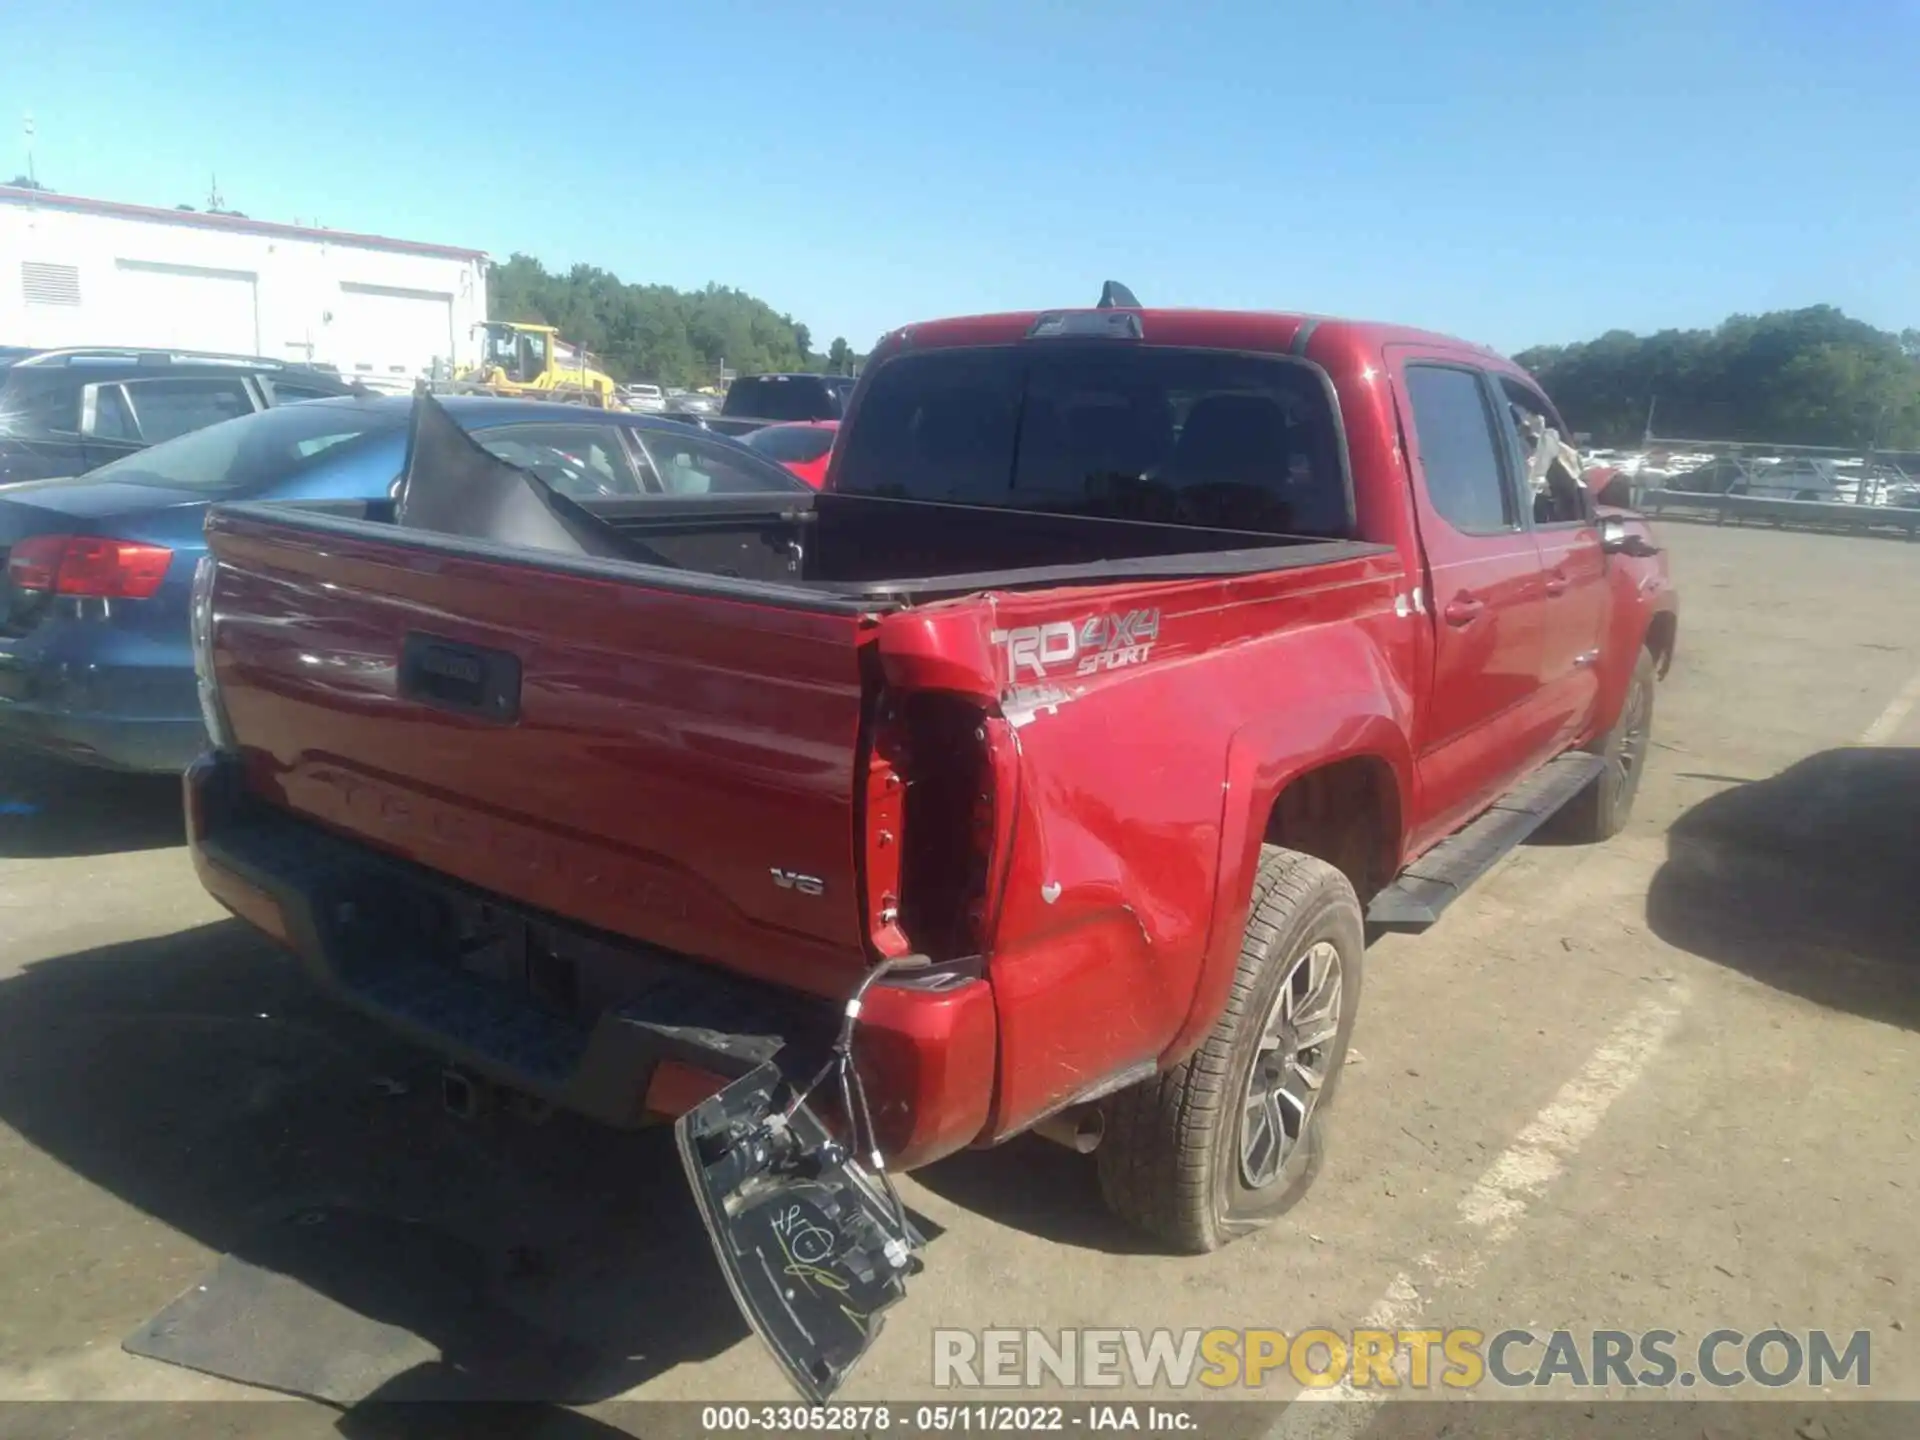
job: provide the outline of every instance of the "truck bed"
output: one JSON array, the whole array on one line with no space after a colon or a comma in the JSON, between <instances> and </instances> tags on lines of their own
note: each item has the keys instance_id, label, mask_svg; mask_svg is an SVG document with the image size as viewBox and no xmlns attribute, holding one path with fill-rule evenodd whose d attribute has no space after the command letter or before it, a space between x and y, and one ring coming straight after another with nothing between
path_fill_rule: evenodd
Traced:
<instances>
[{"instance_id":1,"label":"truck bed","mask_svg":"<svg viewBox=\"0 0 1920 1440\"><path fill-rule=\"evenodd\" d=\"M1145 615L1165 586L1205 612L1220 602L1177 582L1353 562L1377 568L1383 547L1101 519L825 494L592 505L647 560L608 560L450 536L396 525L390 504L227 505L211 511L215 675L251 793L268 804L484 891L652 946L815 995L838 995L906 931L947 933L895 895L929 892L911 877L959 875L970 860L941 848L969 835L983 723L1021 682L998 631L1008 592L1085 586L1104 608ZM903 749L877 732L895 721L915 734ZM903 629L889 617L924 612L928 624ZM909 650L906 685L886 676Z\"/></svg>"},{"instance_id":2,"label":"truck bed","mask_svg":"<svg viewBox=\"0 0 1920 1440\"><path fill-rule=\"evenodd\" d=\"M582 505L637 546L632 562L609 562L393 527L394 504L386 500L219 506L213 524L259 522L372 540L435 553L469 554L521 565L637 580L659 587L778 605L847 612L936 601L976 592L1251 574L1390 552L1382 545L1133 520L823 492L813 494L587 501Z\"/></svg>"}]
</instances>

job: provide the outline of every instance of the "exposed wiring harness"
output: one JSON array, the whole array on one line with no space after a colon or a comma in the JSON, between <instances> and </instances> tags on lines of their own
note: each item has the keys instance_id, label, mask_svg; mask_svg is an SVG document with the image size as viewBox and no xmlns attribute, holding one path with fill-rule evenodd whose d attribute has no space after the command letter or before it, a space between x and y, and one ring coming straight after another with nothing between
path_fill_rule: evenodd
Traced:
<instances>
[{"instance_id":1,"label":"exposed wiring harness","mask_svg":"<svg viewBox=\"0 0 1920 1440\"><path fill-rule=\"evenodd\" d=\"M922 955L885 959L868 971L844 1005L839 1030L825 1063L803 1089L799 1090L783 1112L783 1120L790 1121L805 1101L829 1079L837 1082L851 1147L857 1154L863 1151L884 1189L899 1225L905 1230L911 1229L906 1210L885 1164L864 1087L851 1053L855 1030L868 991L885 976L897 970L919 968L928 963Z\"/></svg>"}]
</instances>

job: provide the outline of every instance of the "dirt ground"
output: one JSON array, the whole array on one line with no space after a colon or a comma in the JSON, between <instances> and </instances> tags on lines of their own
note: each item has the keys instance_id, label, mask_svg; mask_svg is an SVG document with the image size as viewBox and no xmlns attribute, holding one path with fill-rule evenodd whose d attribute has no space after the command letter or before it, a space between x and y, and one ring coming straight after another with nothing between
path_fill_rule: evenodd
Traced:
<instances>
[{"instance_id":1,"label":"dirt ground","mask_svg":"<svg viewBox=\"0 0 1920 1440\"><path fill-rule=\"evenodd\" d=\"M1201 1260L1156 1256L1102 1214L1088 1160L1037 1140L952 1159L904 1181L906 1199L936 1230L922 1275L844 1398L930 1398L936 1327L1437 1327L1593 1329L1872 1331L1872 1394L1920 1401L1920 1156L1920 713L1920 546L1871 539L1665 524L1683 601L1678 662L1658 696L1652 761L1629 832L1599 848L1528 845L1424 935L1376 945L1327 1167L1309 1198L1269 1232ZM71 772L14 757L0 767L0 1400L200 1401L262 1393L123 1352L120 1344L233 1253L284 1276L313 1302L256 1315L261 1351L326 1361L338 1387L378 1374L346 1353L377 1328L381 1363L413 1374L529 1364L526 1383L552 1401L789 1399L780 1376L734 1312L693 1215L667 1135L611 1136L569 1123L460 1125L439 1112L435 1063L313 997L287 962L204 898L181 849L174 786ZM98 1412L85 1434L161 1435L175 1412L151 1403ZM337 1409L295 1401L272 1408L275 1435L352 1433ZM1348 1405L1324 1429L1397 1433L1386 1414ZM1807 1434L1805 1387L1782 1397L1780 1434ZM1298 1405L1278 1422L1298 1428L1325 1408ZM1278 1378L1261 1394L1282 1402L1298 1387ZM267 1333L289 1313L299 1334Z\"/></svg>"}]
</instances>

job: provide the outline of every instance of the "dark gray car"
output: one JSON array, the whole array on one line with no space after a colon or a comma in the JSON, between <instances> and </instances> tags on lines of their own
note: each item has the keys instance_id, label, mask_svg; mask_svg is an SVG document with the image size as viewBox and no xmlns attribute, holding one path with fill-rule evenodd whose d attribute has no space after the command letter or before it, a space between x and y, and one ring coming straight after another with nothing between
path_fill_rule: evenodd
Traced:
<instances>
[{"instance_id":1,"label":"dark gray car","mask_svg":"<svg viewBox=\"0 0 1920 1440\"><path fill-rule=\"evenodd\" d=\"M166 439L285 402L354 394L356 388L335 374L258 357L220 356L197 352L99 348L42 350L14 347L0 350L0 483L83 474Z\"/></svg>"}]
</instances>

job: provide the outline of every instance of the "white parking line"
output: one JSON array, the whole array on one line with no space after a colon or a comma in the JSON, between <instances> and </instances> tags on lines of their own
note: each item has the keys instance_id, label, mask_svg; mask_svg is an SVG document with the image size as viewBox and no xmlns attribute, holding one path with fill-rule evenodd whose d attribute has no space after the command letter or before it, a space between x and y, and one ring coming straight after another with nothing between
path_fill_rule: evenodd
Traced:
<instances>
[{"instance_id":1,"label":"white parking line","mask_svg":"<svg viewBox=\"0 0 1920 1440\"><path fill-rule=\"evenodd\" d=\"M1430 1254L1419 1257L1420 1282L1431 1288L1465 1286L1478 1276L1494 1250L1512 1235L1532 1202L1564 1173L1568 1160L1597 1129L1610 1107L1634 1084L1676 1025L1689 996L1678 986L1666 997L1646 1000L1630 1012L1581 1068L1490 1165L1459 1203L1458 1215L1470 1241L1466 1255L1451 1265ZM1360 1434L1387 1393L1377 1389L1360 1390L1345 1379L1334 1387L1303 1390L1283 1413L1267 1440L1346 1440ZM1361 1319L1361 1328L1392 1330L1412 1328L1422 1312L1420 1288L1412 1273L1401 1272Z\"/></svg>"},{"instance_id":2,"label":"white parking line","mask_svg":"<svg viewBox=\"0 0 1920 1440\"><path fill-rule=\"evenodd\" d=\"M1483 1233L1483 1245L1490 1247L1505 1241L1531 1201L1560 1176L1569 1157L1591 1136L1614 1101L1630 1088L1679 1018L1681 997L1645 1001L1630 1014L1580 1070L1491 1165L1459 1204L1460 1219Z\"/></svg>"},{"instance_id":3,"label":"white parking line","mask_svg":"<svg viewBox=\"0 0 1920 1440\"><path fill-rule=\"evenodd\" d=\"M1916 703L1920 701L1920 673L1916 673L1906 684L1862 735L1859 743L1863 746L1880 746L1890 740Z\"/></svg>"}]
</instances>

